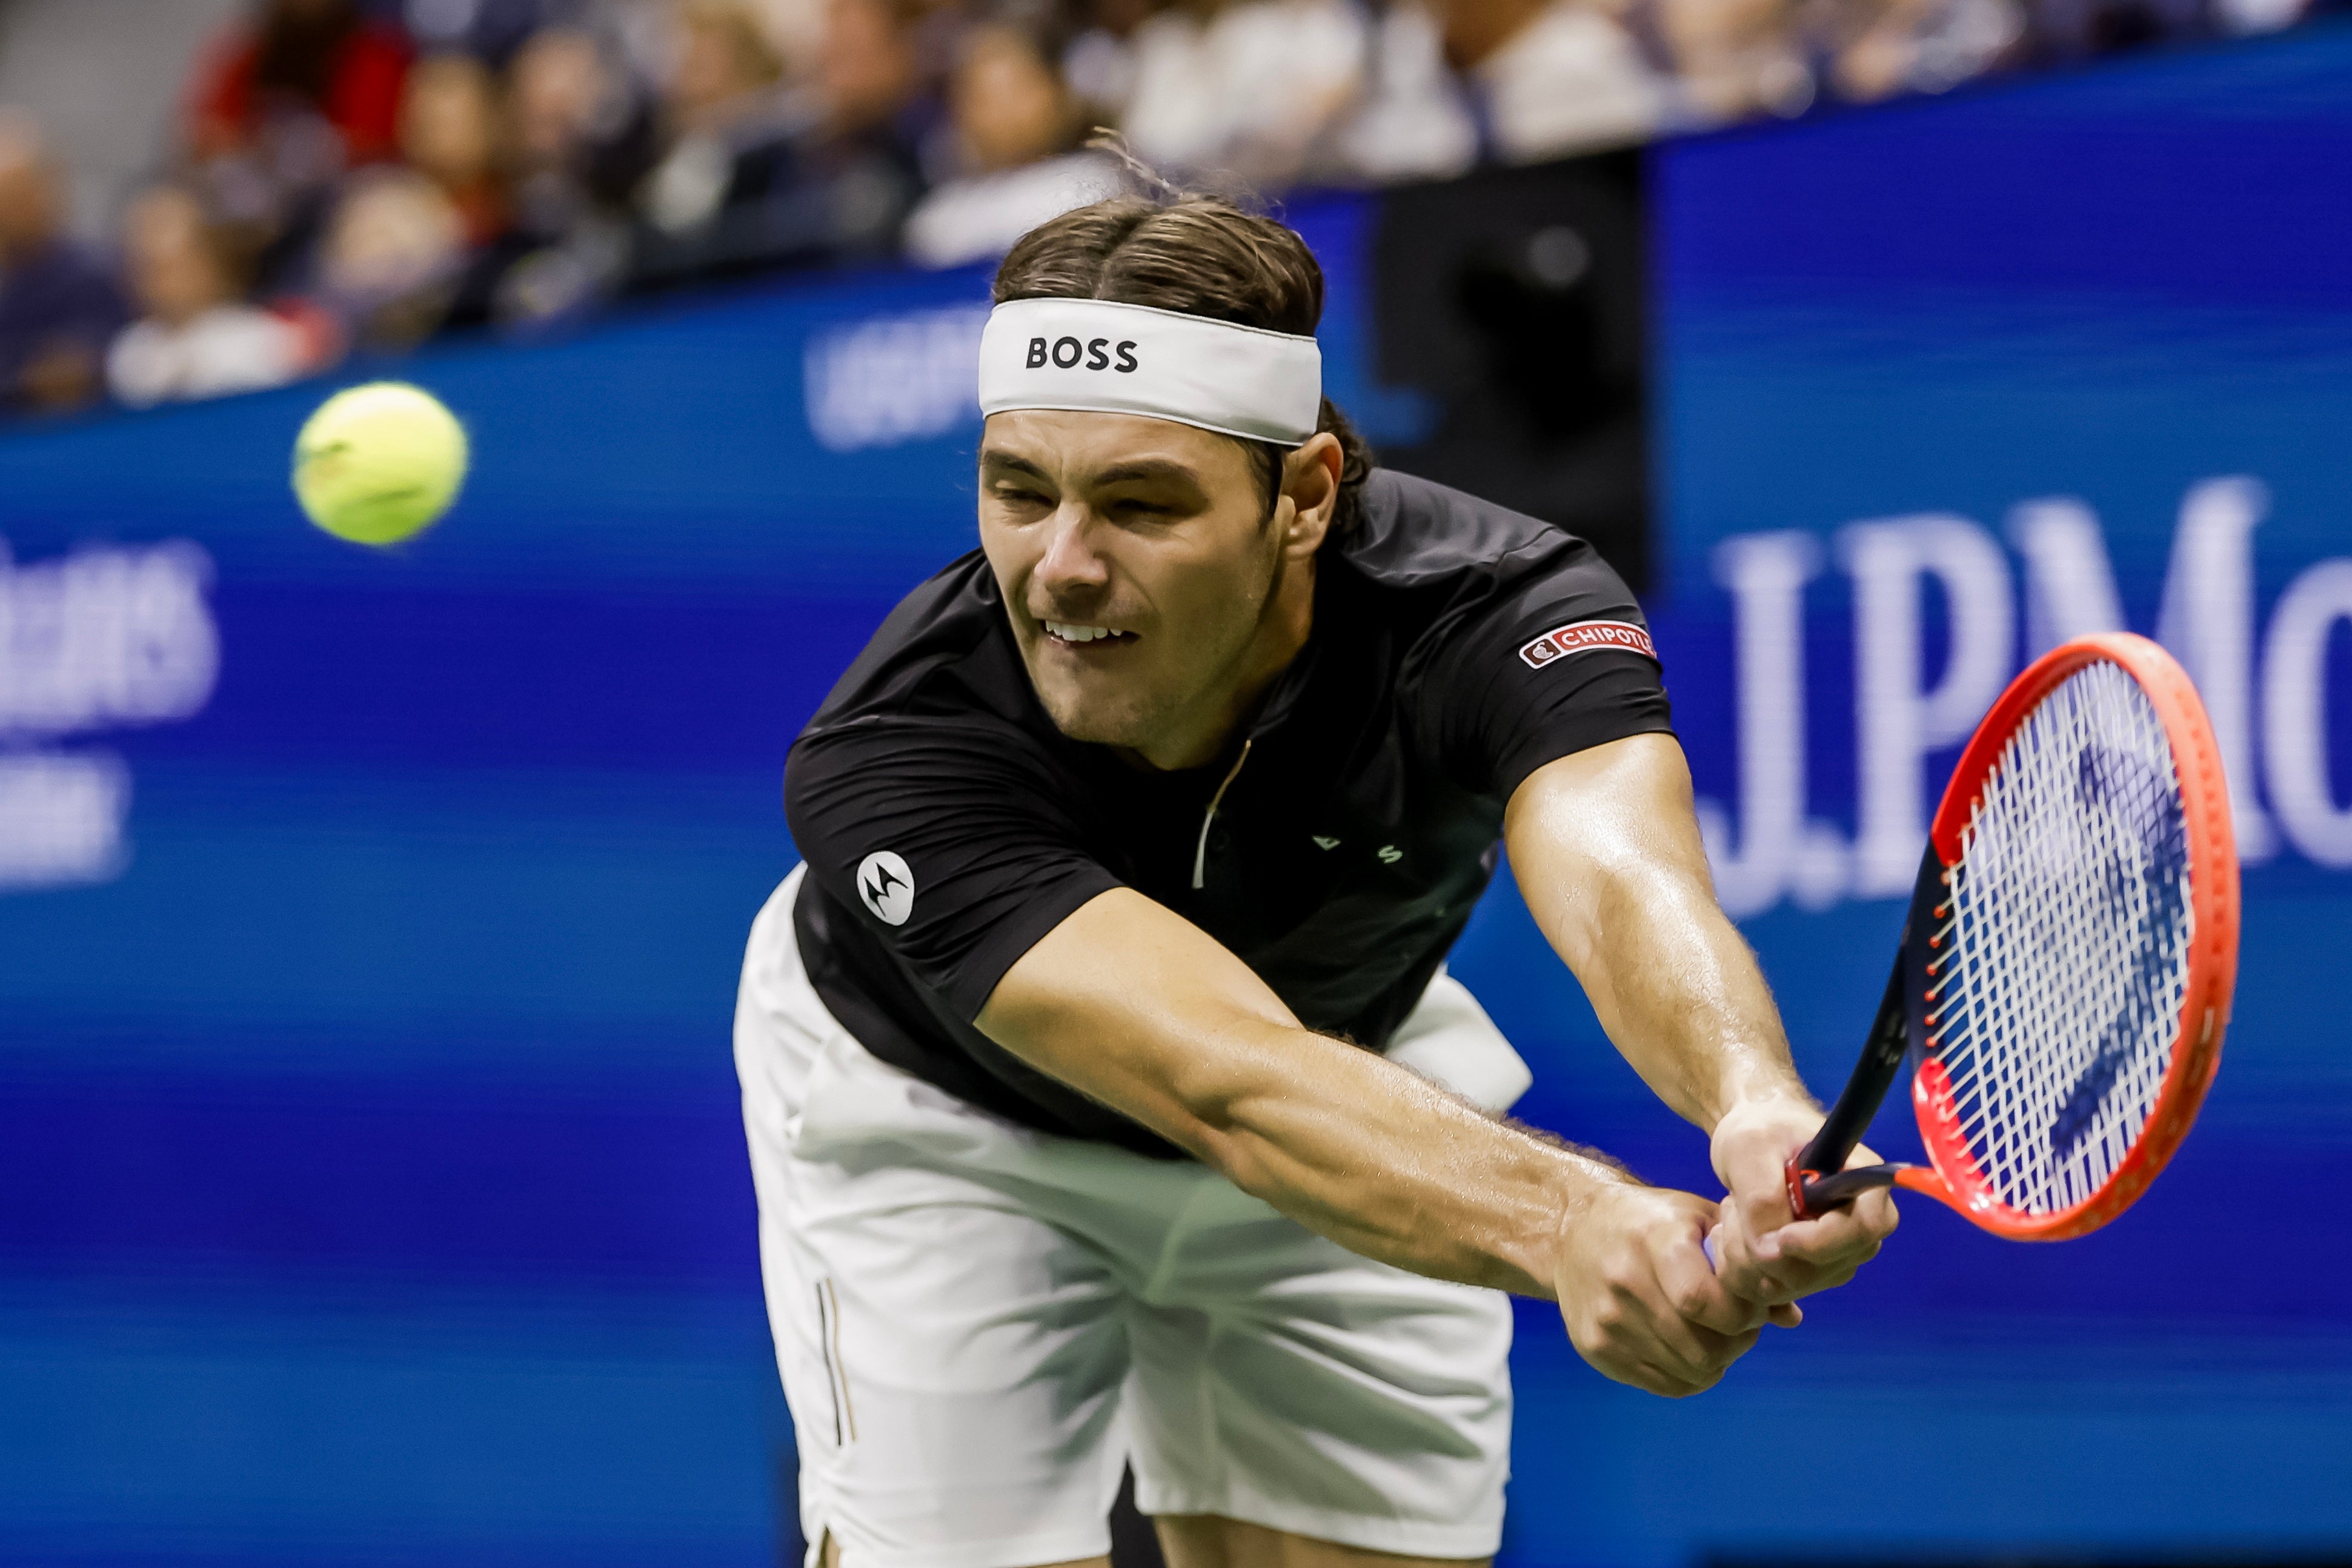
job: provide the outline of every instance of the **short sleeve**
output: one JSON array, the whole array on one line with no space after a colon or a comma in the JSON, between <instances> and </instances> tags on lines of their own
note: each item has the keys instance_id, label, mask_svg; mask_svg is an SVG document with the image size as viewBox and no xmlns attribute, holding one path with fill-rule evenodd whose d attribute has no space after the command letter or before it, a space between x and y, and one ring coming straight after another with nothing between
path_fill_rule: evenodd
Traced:
<instances>
[{"instance_id":1,"label":"short sleeve","mask_svg":"<svg viewBox=\"0 0 2352 1568\"><path fill-rule=\"evenodd\" d=\"M1121 884L1084 846L1077 816L1037 742L1008 725L969 716L884 716L808 731L794 745L786 767L786 819L812 878L967 1022L977 1016L1005 972L1042 937L1091 898Z\"/></svg>"},{"instance_id":2,"label":"short sleeve","mask_svg":"<svg viewBox=\"0 0 2352 1568\"><path fill-rule=\"evenodd\" d=\"M1645 619L1630 590L1589 545L1577 542L1552 562L1508 583L1431 627L1422 656L1415 714L1420 733L1431 738L1453 777L1475 792L1507 799L1532 772L1561 757L1635 734L1672 732L1670 706Z\"/></svg>"}]
</instances>

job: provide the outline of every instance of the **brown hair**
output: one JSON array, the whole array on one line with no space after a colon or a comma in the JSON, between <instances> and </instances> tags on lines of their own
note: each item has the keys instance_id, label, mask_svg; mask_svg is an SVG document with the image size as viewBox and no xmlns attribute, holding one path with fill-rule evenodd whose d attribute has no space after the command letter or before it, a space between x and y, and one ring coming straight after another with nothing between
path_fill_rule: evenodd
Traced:
<instances>
[{"instance_id":1,"label":"brown hair","mask_svg":"<svg viewBox=\"0 0 2352 1568\"><path fill-rule=\"evenodd\" d=\"M1034 228L1017 241L997 269L992 295L995 302L1034 298L1097 299L1154 307L1286 333L1312 335L1324 304L1324 275L1304 240L1289 227L1220 197L1172 190L1129 160L1129 170L1156 187L1155 194L1120 195L1070 211ZM1359 521L1361 487L1376 459L1345 415L1325 397L1317 427L1338 437L1344 456L1332 532L1344 537ZM1286 449L1265 441L1243 440L1258 471L1269 514L1277 500Z\"/></svg>"}]
</instances>

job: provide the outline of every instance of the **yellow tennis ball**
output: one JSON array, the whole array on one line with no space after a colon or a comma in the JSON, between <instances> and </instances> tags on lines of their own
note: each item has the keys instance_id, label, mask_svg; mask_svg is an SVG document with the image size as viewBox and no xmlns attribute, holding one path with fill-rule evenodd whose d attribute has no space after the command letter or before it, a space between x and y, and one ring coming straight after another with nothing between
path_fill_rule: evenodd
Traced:
<instances>
[{"instance_id":1,"label":"yellow tennis ball","mask_svg":"<svg viewBox=\"0 0 2352 1568\"><path fill-rule=\"evenodd\" d=\"M467 441L463 428L447 408L425 390L405 383L378 382L350 388L331 397L313 413L299 433L293 456L292 486L305 513L321 530L348 541L380 547L409 539L436 521L453 502L467 469Z\"/></svg>"}]
</instances>

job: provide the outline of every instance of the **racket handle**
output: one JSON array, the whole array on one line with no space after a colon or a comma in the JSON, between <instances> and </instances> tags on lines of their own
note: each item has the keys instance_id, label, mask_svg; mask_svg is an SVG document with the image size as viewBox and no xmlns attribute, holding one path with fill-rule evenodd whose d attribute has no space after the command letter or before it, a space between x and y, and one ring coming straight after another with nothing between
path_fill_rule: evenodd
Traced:
<instances>
[{"instance_id":1,"label":"racket handle","mask_svg":"<svg viewBox=\"0 0 2352 1568\"><path fill-rule=\"evenodd\" d=\"M1843 1171L1825 1176L1801 1164L1805 1156L1801 1154L1792 1157L1785 1172L1791 1210L1799 1220L1817 1217L1846 1205L1864 1192L1895 1184L1900 1173L1912 1167L1905 1163L1891 1163Z\"/></svg>"},{"instance_id":2,"label":"racket handle","mask_svg":"<svg viewBox=\"0 0 2352 1568\"><path fill-rule=\"evenodd\" d=\"M1788 1199L1794 1216L1803 1220L1844 1204L1862 1190L1892 1184L1895 1166L1873 1167L1888 1174L1855 1184L1862 1173L1843 1170L1898 1074L1912 1040L1913 933L1932 929L1933 913L1942 889L1943 865L1931 841L1924 852L1896 954L1856 1068L1811 1142L1789 1162L1786 1172ZM1821 1196L1825 1187L1835 1195Z\"/></svg>"}]
</instances>

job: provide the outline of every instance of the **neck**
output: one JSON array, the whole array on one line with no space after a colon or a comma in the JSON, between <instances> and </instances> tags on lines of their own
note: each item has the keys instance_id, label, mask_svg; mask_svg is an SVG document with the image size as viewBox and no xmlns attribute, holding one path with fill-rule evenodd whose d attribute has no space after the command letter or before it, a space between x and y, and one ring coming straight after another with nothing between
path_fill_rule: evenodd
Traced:
<instances>
[{"instance_id":1,"label":"neck","mask_svg":"<svg viewBox=\"0 0 2352 1568\"><path fill-rule=\"evenodd\" d=\"M1260 706L1269 689L1303 649L1312 630L1316 558L1311 556L1279 574L1254 636L1233 666L1230 676L1189 713L1149 744L1132 749L1132 758L1159 772L1204 767L1226 753Z\"/></svg>"}]
</instances>

